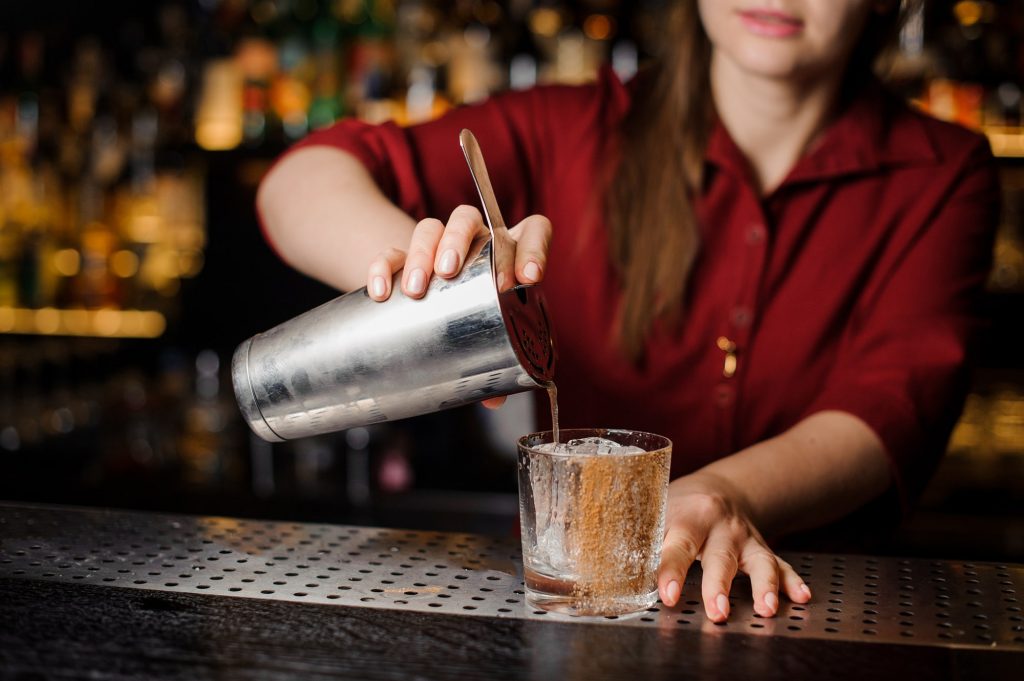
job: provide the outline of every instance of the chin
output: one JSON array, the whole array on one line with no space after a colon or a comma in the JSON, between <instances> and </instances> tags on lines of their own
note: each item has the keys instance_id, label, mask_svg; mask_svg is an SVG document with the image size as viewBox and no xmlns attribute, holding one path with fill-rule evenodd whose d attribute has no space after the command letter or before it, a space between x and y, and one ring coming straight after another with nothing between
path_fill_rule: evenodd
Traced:
<instances>
[{"instance_id":1,"label":"chin","mask_svg":"<svg viewBox=\"0 0 1024 681\"><path fill-rule=\"evenodd\" d=\"M799 78L801 74L809 70L804 56L795 45L777 45L751 45L745 46L736 52L733 60L740 69L747 72L764 78L781 79Z\"/></svg>"}]
</instances>

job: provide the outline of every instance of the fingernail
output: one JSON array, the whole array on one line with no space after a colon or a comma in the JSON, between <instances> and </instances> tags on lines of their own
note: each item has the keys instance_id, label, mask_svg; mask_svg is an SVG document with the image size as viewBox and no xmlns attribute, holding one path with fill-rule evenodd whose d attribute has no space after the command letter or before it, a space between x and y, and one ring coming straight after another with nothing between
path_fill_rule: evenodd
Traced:
<instances>
[{"instance_id":1,"label":"fingernail","mask_svg":"<svg viewBox=\"0 0 1024 681\"><path fill-rule=\"evenodd\" d=\"M524 268L524 274L527 279L534 282L538 281L541 276L541 270L537 263L533 262L529 262Z\"/></svg>"},{"instance_id":2,"label":"fingernail","mask_svg":"<svg viewBox=\"0 0 1024 681\"><path fill-rule=\"evenodd\" d=\"M766 606L774 615L777 611L779 603L777 595L773 592L768 592L764 598L764 602Z\"/></svg>"},{"instance_id":3,"label":"fingernail","mask_svg":"<svg viewBox=\"0 0 1024 681\"><path fill-rule=\"evenodd\" d=\"M455 272L458 264L458 254L453 250L450 249L445 251L439 263L439 272L443 274L451 274Z\"/></svg>"},{"instance_id":4,"label":"fingernail","mask_svg":"<svg viewBox=\"0 0 1024 681\"><path fill-rule=\"evenodd\" d=\"M505 274L502 272L498 272L496 280L497 288L499 292L503 292L504 288L505 278Z\"/></svg>"},{"instance_id":5,"label":"fingernail","mask_svg":"<svg viewBox=\"0 0 1024 681\"><path fill-rule=\"evenodd\" d=\"M666 587L666 605L672 606L678 601L681 591L679 583L675 580L671 580Z\"/></svg>"},{"instance_id":6,"label":"fingernail","mask_svg":"<svg viewBox=\"0 0 1024 681\"><path fill-rule=\"evenodd\" d=\"M386 283L384 277L378 276L373 278L371 285L371 289L372 295L376 298L383 298L386 293Z\"/></svg>"},{"instance_id":7,"label":"fingernail","mask_svg":"<svg viewBox=\"0 0 1024 681\"><path fill-rule=\"evenodd\" d=\"M728 599L725 594L719 594L717 597L715 602L718 609L722 615L727 617L729 613L729 603Z\"/></svg>"},{"instance_id":8,"label":"fingernail","mask_svg":"<svg viewBox=\"0 0 1024 681\"><path fill-rule=\"evenodd\" d=\"M425 273L420 269L415 269L410 274L407 284L409 292L415 294L419 294L423 292L425 287Z\"/></svg>"},{"instance_id":9,"label":"fingernail","mask_svg":"<svg viewBox=\"0 0 1024 681\"><path fill-rule=\"evenodd\" d=\"M801 583L800 588L800 590L804 593L809 597L811 597L811 591L809 587L806 583Z\"/></svg>"}]
</instances>

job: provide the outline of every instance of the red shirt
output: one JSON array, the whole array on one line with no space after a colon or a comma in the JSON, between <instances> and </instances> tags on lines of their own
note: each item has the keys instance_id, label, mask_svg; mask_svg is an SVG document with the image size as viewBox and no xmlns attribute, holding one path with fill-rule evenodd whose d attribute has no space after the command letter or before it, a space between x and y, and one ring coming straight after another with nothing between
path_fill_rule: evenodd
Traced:
<instances>
[{"instance_id":1,"label":"red shirt","mask_svg":"<svg viewBox=\"0 0 1024 681\"><path fill-rule=\"evenodd\" d=\"M989 267L998 205L997 177L987 144L982 136L919 114L871 86L844 109L778 188L763 198L750 181L746 161L722 125L715 128L707 151L708 181L696 204L701 227L701 250L692 275L685 319L680 329L655 328L647 341L645 365L633 366L615 349L613 323L621 296L607 253L605 226L592 202L599 187L602 142L614 135L630 104L630 89L606 69L597 83L581 86L549 86L498 95L479 105L459 108L434 121L405 128L343 121L300 142L339 147L362 159L383 191L411 216L446 218L456 205L479 203L458 143L459 129L469 128L478 136L505 219L512 225L533 212L548 216L554 227L545 284L559 355L557 377L562 427L622 427L664 434L674 442L673 477L780 433L815 411L840 409L864 420L884 442L901 498L914 497L936 464L963 402L965 351L977 321L976 303ZM731 378L723 374L725 355L716 342L723 335L737 345L737 366Z\"/></svg>"}]
</instances>

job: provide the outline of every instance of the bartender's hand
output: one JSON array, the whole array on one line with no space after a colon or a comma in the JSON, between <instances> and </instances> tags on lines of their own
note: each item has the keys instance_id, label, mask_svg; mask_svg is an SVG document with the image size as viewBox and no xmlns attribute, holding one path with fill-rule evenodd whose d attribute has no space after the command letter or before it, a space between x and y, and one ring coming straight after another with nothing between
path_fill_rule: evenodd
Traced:
<instances>
[{"instance_id":1,"label":"bartender's hand","mask_svg":"<svg viewBox=\"0 0 1024 681\"><path fill-rule=\"evenodd\" d=\"M390 297L394 272L402 270L401 288L404 294L412 298L420 298L425 294L430 277L436 274L443 278L452 278L461 271L472 243L476 238L488 235L488 229L479 210L470 205L460 205L452 212L446 224L435 218L424 219L415 226L408 249L391 248L379 254L371 263L368 273L367 289L372 300L382 301ZM514 276L515 283L536 284L543 280L552 230L550 221L542 215L531 215L510 229L509 234L516 243L515 265L512 273L498 272L498 288L504 290L504 277ZM495 408L503 404L504 396L483 400L484 407Z\"/></svg>"},{"instance_id":2,"label":"bartender's hand","mask_svg":"<svg viewBox=\"0 0 1024 681\"><path fill-rule=\"evenodd\" d=\"M460 205L454 210L446 223L434 218L423 219L415 226L408 249L391 248L381 253L372 261L368 272L367 289L371 298L378 301L386 300L391 294L392 280L395 272L402 269L401 288L404 294L412 298L420 298L425 294L429 280L435 274L443 278L452 278L461 271L472 243L478 237L488 235L488 230L479 209L468 205ZM551 223L546 217L534 214L508 230L517 246L513 273L498 272L499 288L504 289L516 283L535 284L543 280L551 234ZM502 278L513 275L516 280L503 287Z\"/></svg>"},{"instance_id":3,"label":"bartender's hand","mask_svg":"<svg viewBox=\"0 0 1024 681\"><path fill-rule=\"evenodd\" d=\"M679 602L686 573L694 560L700 560L703 568L702 594L707 617L716 622L725 621L729 614L728 597L733 578L740 571L750 576L755 613L771 618L778 612L780 588L793 602L804 603L811 599L810 589L790 565L773 553L751 521L742 493L720 476L698 472L670 482L666 518L666 531L658 580L661 600L670 607Z\"/></svg>"}]
</instances>

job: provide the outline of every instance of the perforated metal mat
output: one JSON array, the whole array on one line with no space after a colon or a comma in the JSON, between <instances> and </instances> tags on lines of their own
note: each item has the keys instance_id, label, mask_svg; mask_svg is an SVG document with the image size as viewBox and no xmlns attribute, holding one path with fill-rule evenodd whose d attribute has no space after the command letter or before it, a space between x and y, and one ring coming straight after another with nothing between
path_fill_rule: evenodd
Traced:
<instances>
[{"instance_id":1,"label":"perforated metal mat","mask_svg":"<svg viewBox=\"0 0 1024 681\"><path fill-rule=\"evenodd\" d=\"M731 617L725 625L711 624L703 615L697 568L687 578L682 602L672 609L659 604L647 611L623 618L574 618L533 609L525 602L518 542L471 535L357 527L150 514L51 507L0 505L0 577L107 585L115 587L478 616L594 622L617 625L843 640L1024 650L1024 616L1019 598L1024 590L1024 566L815 554L786 556L813 588L815 600L804 606L784 602L776 618L763 618L753 613L748 582L739 578L733 588Z\"/></svg>"}]
</instances>

